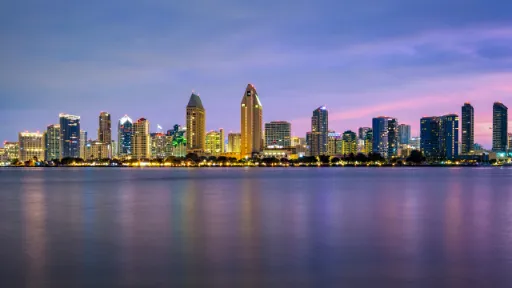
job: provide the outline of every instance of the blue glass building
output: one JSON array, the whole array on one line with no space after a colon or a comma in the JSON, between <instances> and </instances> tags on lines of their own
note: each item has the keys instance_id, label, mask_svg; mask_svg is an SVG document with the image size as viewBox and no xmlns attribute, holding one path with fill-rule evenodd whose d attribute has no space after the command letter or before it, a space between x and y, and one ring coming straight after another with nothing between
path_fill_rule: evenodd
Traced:
<instances>
[{"instance_id":1,"label":"blue glass building","mask_svg":"<svg viewBox=\"0 0 512 288\"><path fill-rule=\"evenodd\" d=\"M80 158L80 116L71 115L67 114L59 114L60 122L60 152L61 158Z\"/></svg>"},{"instance_id":2,"label":"blue glass building","mask_svg":"<svg viewBox=\"0 0 512 288\"><path fill-rule=\"evenodd\" d=\"M118 155L121 157L129 156L132 152L132 140L133 126L133 122L131 118L126 115L120 119L118 125Z\"/></svg>"}]
</instances>

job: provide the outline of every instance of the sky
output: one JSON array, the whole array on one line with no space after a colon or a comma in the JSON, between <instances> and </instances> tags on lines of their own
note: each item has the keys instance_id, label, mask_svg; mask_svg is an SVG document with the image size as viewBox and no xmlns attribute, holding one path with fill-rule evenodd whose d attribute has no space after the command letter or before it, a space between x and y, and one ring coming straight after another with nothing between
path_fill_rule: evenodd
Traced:
<instances>
[{"instance_id":1,"label":"sky","mask_svg":"<svg viewBox=\"0 0 512 288\"><path fill-rule=\"evenodd\" d=\"M264 121L285 120L292 122L292 135L303 136L309 130L312 111L323 104L329 109L329 129L341 132L371 125L371 118L383 115L397 117L399 122L412 125L412 136L419 134L420 117L460 112L464 102L470 101L475 108L475 141L489 148L491 144L492 106L495 100L512 107L512 0L414 0L305 1L177 0L42 1L10 0L0 2L0 140L16 141L19 131L43 131L47 125L58 123L58 113L81 115L81 128L89 132L89 138L96 138L100 110L111 112L114 125L126 113L134 120L145 116L150 122L155 132L158 124L165 129L185 122L185 107L193 90L200 95L206 111L207 130L223 128L227 131L240 131L240 103L247 84L254 83L263 106Z\"/></svg>"}]
</instances>

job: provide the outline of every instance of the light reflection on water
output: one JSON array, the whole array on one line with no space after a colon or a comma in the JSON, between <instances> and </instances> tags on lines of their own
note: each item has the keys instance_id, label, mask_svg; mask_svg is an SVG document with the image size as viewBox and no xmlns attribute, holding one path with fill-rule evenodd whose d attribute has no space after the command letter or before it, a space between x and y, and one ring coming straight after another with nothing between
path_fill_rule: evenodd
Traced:
<instances>
[{"instance_id":1,"label":"light reflection on water","mask_svg":"<svg viewBox=\"0 0 512 288\"><path fill-rule=\"evenodd\" d=\"M0 279L9 287L116 286L304 287L375 286L470 287L512 287L512 169L352 169L304 169L60 169L0 170Z\"/></svg>"}]
</instances>

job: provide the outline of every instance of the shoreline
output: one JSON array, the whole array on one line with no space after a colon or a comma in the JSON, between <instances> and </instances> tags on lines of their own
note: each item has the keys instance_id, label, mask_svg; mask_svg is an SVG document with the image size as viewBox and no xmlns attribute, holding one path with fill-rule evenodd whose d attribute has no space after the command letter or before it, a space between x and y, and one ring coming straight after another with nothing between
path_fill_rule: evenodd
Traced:
<instances>
[{"instance_id":1,"label":"shoreline","mask_svg":"<svg viewBox=\"0 0 512 288\"><path fill-rule=\"evenodd\" d=\"M199 168L203 169L207 168L211 169L222 168L291 168L289 169L298 168L471 168L494 167L512 167L509 165L493 165L489 164L485 165L445 165L441 164L425 165L394 165L390 164L376 165L360 165L347 164L343 165L285 165L265 166L249 165L243 166L231 165L199 166L195 165L185 166L167 166L163 165L133 166L119 166L97 165L93 165L61 166L0 166L0 169L10 169L45 168L49 169L56 168L116 168L120 169L131 168L138 168L142 169L147 168L184 169L185 168Z\"/></svg>"}]
</instances>

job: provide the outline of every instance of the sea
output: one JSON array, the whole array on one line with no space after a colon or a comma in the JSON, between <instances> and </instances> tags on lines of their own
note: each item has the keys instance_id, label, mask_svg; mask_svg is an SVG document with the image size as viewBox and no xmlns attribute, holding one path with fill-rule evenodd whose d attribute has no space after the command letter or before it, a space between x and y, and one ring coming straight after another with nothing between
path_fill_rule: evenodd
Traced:
<instances>
[{"instance_id":1,"label":"sea","mask_svg":"<svg viewBox=\"0 0 512 288\"><path fill-rule=\"evenodd\" d=\"M412 167L362 168L346 167L280 168L6 168L0 169L0 287L351 287L512 287L512 169L495 167L473 168Z\"/></svg>"}]
</instances>

